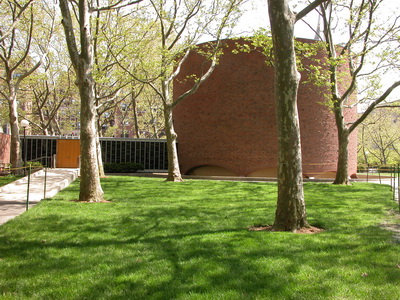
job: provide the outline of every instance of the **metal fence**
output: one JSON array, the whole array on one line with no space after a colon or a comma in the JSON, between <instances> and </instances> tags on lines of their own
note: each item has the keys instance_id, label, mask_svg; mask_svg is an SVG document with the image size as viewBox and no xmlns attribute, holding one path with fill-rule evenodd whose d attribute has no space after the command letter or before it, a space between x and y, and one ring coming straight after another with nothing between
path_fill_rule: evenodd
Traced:
<instances>
[{"instance_id":1,"label":"metal fence","mask_svg":"<svg viewBox=\"0 0 400 300\"><path fill-rule=\"evenodd\" d=\"M52 162L52 158L56 153L57 138L53 137L41 136L26 136L26 145L22 144L22 157L27 159L25 161L38 162L45 166L53 167ZM25 146L26 148L26 155L25 152Z\"/></svg>"},{"instance_id":2,"label":"metal fence","mask_svg":"<svg viewBox=\"0 0 400 300\"><path fill-rule=\"evenodd\" d=\"M144 171L164 171L168 170L168 156L166 139L144 139L122 138L100 138L100 142L101 146L103 163L120 163L124 162L141 163L144 167ZM57 139L67 139L66 137L50 136L26 136L26 161L37 161L46 166L53 167L53 158L57 153ZM25 147L22 147L22 157L25 157Z\"/></svg>"},{"instance_id":3,"label":"metal fence","mask_svg":"<svg viewBox=\"0 0 400 300\"><path fill-rule=\"evenodd\" d=\"M393 196L393 200L398 201L399 203L399 212L400 210L400 164L394 165L396 164L390 165L373 165L368 164L364 165L358 165L358 173L366 175L366 182L379 180L379 183L385 183L390 184Z\"/></svg>"},{"instance_id":4,"label":"metal fence","mask_svg":"<svg viewBox=\"0 0 400 300\"><path fill-rule=\"evenodd\" d=\"M131 139L123 138L119 139L111 138L100 138L102 153L103 163L120 163L125 162L140 163L144 166L144 170L147 171L168 170L168 156L166 140L156 139Z\"/></svg>"}]
</instances>

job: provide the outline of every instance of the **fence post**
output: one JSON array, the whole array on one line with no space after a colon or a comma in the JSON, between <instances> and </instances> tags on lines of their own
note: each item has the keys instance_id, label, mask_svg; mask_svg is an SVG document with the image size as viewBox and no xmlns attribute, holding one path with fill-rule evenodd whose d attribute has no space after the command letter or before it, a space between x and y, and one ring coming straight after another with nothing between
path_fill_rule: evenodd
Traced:
<instances>
[{"instance_id":1,"label":"fence post","mask_svg":"<svg viewBox=\"0 0 400 300\"><path fill-rule=\"evenodd\" d=\"M382 184L381 179L381 169L382 169L379 165L377 168L379 180L379 183Z\"/></svg>"},{"instance_id":2,"label":"fence post","mask_svg":"<svg viewBox=\"0 0 400 300\"><path fill-rule=\"evenodd\" d=\"M56 158L57 160L56 155L55 153L52 158L52 163L51 167L54 168L56 168L57 163Z\"/></svg>"},{"instance_id":3,"label":"fence post","mask_svg":"<svg viewBox=\"0 0 400 300\"><path fill-rule=\"evenodd\" d=\"M400 164L398 164L397 167L397 198L399 205L399 213L400 211Z\"/></svg>"},{"instance_id":4,"label":"fence post","mask_svg":"<svg viewBox=\"0 0 400 300\"><path fill-rule=\"evenodd\" d=\"M31 169L31 165L29 165L28 173L28 177L27 192L26 208L26 212L29 208L29 195L30 185Z\"/></svg>"},{"instance_id":5,"label":"fence post","mask_svg":"<svg viewBox=\"0 0 400 300\"><path fill-rule=\"evenodd\" d=\"M46 190L47 176L47 168L45 165L45 171L44 186L44 194L43 199L46 199Z\"/></svg>"},{"instance_id":6,"label":"fence post","mask_svg":"<svg viewBox=\"0 0 400 300\"><path fill-rule=\"evenodd\" d=\"M397 178L397 166L395 163L393 170L393 188L394 196L393 194L394 200L396 200L396 196L397 190L396 185L397 181L396 176Z\"/></svg>"},{"instance_id":7,"label":"fence post","mask_svg":"<svg viewBox=\"0 0 400 300\"><path fill-rule=\"evenodd\" d=\"M393 178L392 180L393 176L393 165L391 165L390 168L390 183L391 189L393 186Z\"/></svg>"},{"instance_id":8,"label":"fence post","mask_svg":"<svg viewBox=\"0 0 400 300\"><path fill-rule=\"evenodd\" d=\"M369 170L370 166L368 162L367 167L367 182L368 184L369 174Z\"/></svg>"}]
</instances>

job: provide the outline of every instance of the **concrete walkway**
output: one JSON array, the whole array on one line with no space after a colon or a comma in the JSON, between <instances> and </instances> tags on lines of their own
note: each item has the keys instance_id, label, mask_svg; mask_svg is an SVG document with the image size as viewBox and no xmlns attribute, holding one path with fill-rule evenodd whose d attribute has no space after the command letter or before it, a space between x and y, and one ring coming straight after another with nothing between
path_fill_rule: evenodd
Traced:
<instances>
[{"instance_id":1,"label":"concrete walkway","mask_svg":"<svg viewBox=\"0 0 400 300\"><path fill-rule=\"evenodd\" d=\"M26 211L27 193L27 188L28 176L20 179L2 187L0 187L0 225ZM50 198L57 194L58 192L66 187L78 177L79 169L48 169L46 179L46 198ZM29 209L44 198L44 193L45 171L41 170L31 175L30 181L29 198Z\"/></svg>"}]
</instances>

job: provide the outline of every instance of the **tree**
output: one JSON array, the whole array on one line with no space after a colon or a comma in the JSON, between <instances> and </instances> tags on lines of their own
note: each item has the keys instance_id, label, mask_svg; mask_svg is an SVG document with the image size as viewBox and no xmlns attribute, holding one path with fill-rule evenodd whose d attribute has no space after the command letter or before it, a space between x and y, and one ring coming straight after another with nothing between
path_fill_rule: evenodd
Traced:
<instances>
[{"instance_id":1,"label":"tree","mask_svg":"<svg viewBox=\"0 0 400 300\"><path fill-rule=\"evenodd\" d=\"M297 107L297 92L300 79L300 75L297 69L294 42L294 29L295 23L326 0L318 0L313 2L297 14L291 11L289 4L289 0L268 0L269 13L273 43L274 62L275 70L275 91L278 137L278 193L277 206L273 230L278 231L295 231L303 227L308 227L303 188L300 134Z\"/></svg>"},{"instance_id":2,"label":"tree","mask_svg":"<svg viewBox=\"0 0 400 300\"><path fill-rule=\"evenodd\" d=\"M334 4L326 3L320 6L320 12L323 22L323 36L326 43L330 75L330 100L337 125L339 146L337 170L334 184L348 184L348 143L349 135L364 121L377 105L387 100L394 90L400 85L400 81L392 80L384 89L382 86L384 74L396 68L399 53L397 40L400 32L399 21L399 15L388 16L386 11L384 17L382 16L383 0L357 1L338 1ZM344 107L354 106L360 103L364 103L364 112L355 120L345 120ZM345 24L348 34L346 39L339 48L334 40L336 36L334 34L336 24ZM346 69L350 76L342 76ZM357 102L357 91L360 97ZM348 81L345 86L344 80Z\"/></svg>"},{"instance_id":3,"label":"tree","mask_svg":"<svg viewBox=\"0 0 400 300\"><path fill-rule=\"evenodd\" d=\"M398 130L399 114L400 112L398 108L392 106L383 108L375 109L368 118L368 122L363 122L360 134L359 135L359 161L363 161L367 164L372 163L376 163L382 165L398 163L400 162L400 133Z\"/></svg>"},{"instance_id":4,"label":"tree","mask_svg":"<svg viewBox=\"0 0 400 300\"><path fill-rule=\"evenodd\" d=\"M95 82L93 75L94 67L93 39L92 30L91 17L92 13L101 11L125 8L130 5L135 4L142 0L130 1L118 0L115 2L108 2L102 7L98 1L96 5L91 6L89 0L79 0L74 8L73 13L77 9L79 40L80 46L79 48L75 36L75 30L68 0L59 0L60 7L67 46L71 61L75 71L81 101L80 118L81 128L80 132L81 150L81 170L80 193L79 197L80 201L93 202L101 201L103 195L103 191L100 182L99 154L97 146L98 136L96 103Z\"/></svg>"},{"instance_id":5,"label":"tree","mask_svg":"<svg viewBox=\"0 0 400 300\"><path fill-rule=\"evenodd\" d=\"M0 79L6 88L0 91L0 95L5 99L8 104L9 118L11 129L11 135L10 152L11 156L10 160L13 167L17 168L21 166L20 137L19 132L18 109L17 98L22 82L36 71L41 66L41 58L35 63L32 57L32 43L35 35L34 28L35 15L34 6L34 1L28 1L22 6L16 1L9 0L0 2L1 11L0 32L0 58L4 72ZM41 51L41 55L45 54L52 35L51 27L45 39L41 40L42 45L37 45ZM44 9L45 13L49 11Z\"/></svg>"},{"instance_id":6,"label":"tree","mask_svg":"<svg viewBox=\"0 0 400 300\"><path fill-rule=\"evenodd\" d=\"M150 0L150 9L140 13L148 17L144 21L147 27L140 34L133 35L137 39L136 43L124 41L120 51L114 54L122 68L134 79L150 86L158 96L162 103L164 119L164 128L166 133L168 152L168 181L182 181L179 165L176 145L177 141L177 135L174 129L173 118L173 109L188 96L196 92L199 87L211 74L217 65L221 47L221 39L228 34L239 11L239 7L245 0L216 0L206 1L192 0L183 2L179 1ZM208 44L208 49L199 49L208 59L211 63L204 68L204 72L195 78L192 88L181 95L174 97L172 91L172 85L182 65L191 51L196 51L196 44L207 35L214 38L213 42ZM132 52L139 53L144 51L132 51L132 45L146 46L146 57L140 56L135 57L135 61L128 64L124 63L125 58L129 56ZM149 55L153 60L148 60Z\"/></svg>"},{"instance_id":7,"label":"tree","mask_svg":"<svg viewBox=\"0 0 400 300\"><path fill-rule=\"evenodd\" d=\"M64 119L72 116L76 118L76 111L72 114L68 114L68 111L71 110L71 102L75 95L75 87L71 81L69 72L54 66L55 62L61 57L55 57L49 52L50 59L46 59L41 69L36 76L32 76L28 82L28 90L32 93L31 97L32 107L31 111L26 111L21 117L29 121L32 126L32 132L39 132L44 135L53 135L70 134L73 128L64 128L60 123L61 115Z\"/></svg>"},{"instance_id":8,"label":"tree","mask_svg":"<svg viewBox=\"0 0 400 300\"><path fill-rule=\"evenodd\" d=\"M105 176L103 164L99 137L103 132L101 123L102 115L112 110L116 111L121 104L129 95L120 96L121 91L130 83L125 76L119 72L118 66L115 62L111 54L111 49L115 46L112 44L108 44L105 35L105 31L112 35L114 31L119 25L119 21L125 12L117 10L115 11L109 9L105 11L97 9L95 18L94 27L93 49L94 55L94 76L97 119L97 130L99 134L96 140L98 168L100 176ZM97 6L99 6L99 0L97 0Z\"/></svg>"}]
</instances>

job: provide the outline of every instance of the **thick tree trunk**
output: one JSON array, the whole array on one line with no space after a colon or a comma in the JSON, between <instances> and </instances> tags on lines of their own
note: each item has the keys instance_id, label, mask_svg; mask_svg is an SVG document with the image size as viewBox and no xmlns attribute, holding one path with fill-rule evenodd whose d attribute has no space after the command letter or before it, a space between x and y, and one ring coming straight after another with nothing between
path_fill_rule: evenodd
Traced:
<instances>
[{"instance_id":1,"label":"thick tree trunk","mask_svg":"<svg viewBox=\"0 0 400 300\"><path fill-rule=\"evenodd\" d=\"M339 132L339 138L338 136L339 144L338 155L337 170L335 179L333 183L336 184L349 184L348 167L348 133L347 129L343 130L345 131Z\"/></svg>"},{"instance_id":2,"label":"thick tree trunk","mask_svg":"<svg viewBox=\"0 0 400 300\"><path fill-rule=\"evenodd\" d=\"M151 115L151 119L153 132L153 136L154 138L158 138L158 131L157 122L157 118L152 108L150 113Z\"/></svg>"},{"instance_id":3,"label":"thick tree trunk","mask_svg":"<svg viewBox=\"0 0 400 300\"><path fill-rule=\"evenodd\" d=\"M177 151L177 144L176 146L177 139L177 135L174 130L173 120L172 113L172 109L170 105L164 104L164 109L165 127L167 139L168 161L168 174L167 181L171 181L178 182L183 181L181 176Z\"/></svg>"},{"instance_id":4,"label":"thick tree trunk","mask_svg":"<svg viewBox=\"0 0 400 300\"><path fill-rule=\"evenodd\" d=\"M336 123L338 131L338 153L337 170L335 179L333 183L336 184L345 184L345 185L349 183L348 177L348 151L349 135L349 131L345 123L344 118L341 107L335 107L334 110ZM336 102L336 106L341 105Z\"/></svg>"},{"instance_id":5,"label":"thick tree trunk","mask_svg":"<svg viewBox=\"0 0 400 300\"><path fill-rule=\"evenodd\" d=\"M11 129L10 153L10 161L13 168L19 168L22 166L21 149L21 144L19 130L17 103L13 89L10 89L9 110L9 118ZM23 172L21 170L17 170L13 172L20 174Z\"/></svg>"},{"instance_id":6,"label":"thick tree trunk","mask_svg":"<svg viewBox=\"0 0 400 300\"><path fill-rule=\"evenodd\" d=\"M103 192L100 182L99 170L98 165L97 149L96 140L97 142L96 119L95 99L94 90L94 83L89 66L84 63L83 62L78 76L81 105L81 127L80 134L81 166L81 171L80 192L79 201L96 202L102 200Z\"/></svg>"},{"instance_id":7,"label":"thick tree trunk","mask_svg":"<svg viewBox=\"0 0 400 300\"><path fill-rule=\"evenodd\" d=\"M137 138L138 138L142 137L140 135L138 119L137 104L135 94L133 90L132 93L132 98L131 98L133 110L134 125L135 129L135 134Z\"/></svg>"},{"instance_id":8,"label":"thick tree trunk","mask_svg":"<svg viewBox=\"0 0 400 300\"><path fill-rule=\"evenodd\" d=\"M297 92L300 79L300 75L296 67L296 61L294 45L294 32L295 16L290 10L287 1L277 0L269 0L269 10L274 47L275 61L275 88L276 108L278 135L278 196L276 214L273 229L277 231L295 231L300 228L309 226L307 222L303 188L300 133L297 106Z\"/></svg>"},{"instance_id":9,"label":"thick tree trunk","mask_svg":"<svg viewBox=\"0 0 400 300\"><path fill-rule=\"evenodd\" d=\"M97 157L98 166L99 170L99 176L101 177L105 177L104 167L102 157L102 153L100 140L99 135L96 138ZM99 128L98 131L99 132L100 132Z\"/></svg>"},{"instance_id":10,"label":"thick tree trunk","mask_svg":"<svg viewBox=\"0 0 400 300\"><path fill-rule=\"evenodd\" d=\"M44 116L43 108L40 107L40 105L36 105L38 106L38 111L40 122L40 124L43 135L47 136L48 134L48 125L45 123L47 123L45 119L45 114Z\"/></svg>"},{"instance_id":11,"label":"thick tree trunk","mask_svg":"<svg viewBox=\"0 0 400 300\"><path fill-rule=\"evenodd\" d=\"M59 0L60 8L63 17L62 22L64 28L69 54L76 73L81 102L80 113L81 128L80 133L81 167L81 175L79 201L98 202L103 199L103 192L100 181L96 143L97 137L97 131L96 122L97 114L95 104L95 95L94 80L92 75L93 61L93 53L92 40L90 26L90 14L89 5L87 0L78 0L79 13L80 51L79 53L75 38L73 24L68 1L64 0Z\"/></svg>"},{"instance_id":12,"label":"thick tree trunk","mask_svg":"<svg viewBox=\"0 0 400 300\"><path fill-rule=\"evenodd\" d=\"M57 117L56 116L53 120L54 122L55 130L53 126L52 129L53 127L52 131L52 135L59 134L57 135L61 135L61 130L59 122Z\"/></svg>"},{"instance_id":13,"label":"thick tree trunk","mask_svg":"<svg viewBox=\"0 0 400 300\"><path fill-rule=\"evenodd\" d=\"M55 132L52 124L50 122L49 127L49 135L53 136L54 134L55 136Z\"/></svg>"}]
</instances>

